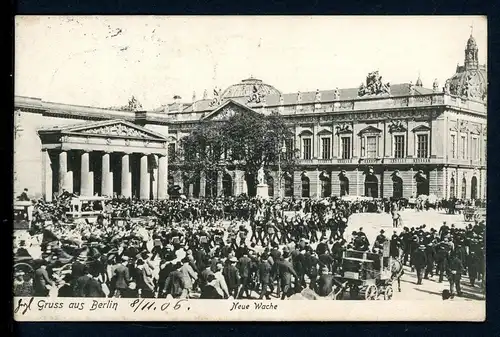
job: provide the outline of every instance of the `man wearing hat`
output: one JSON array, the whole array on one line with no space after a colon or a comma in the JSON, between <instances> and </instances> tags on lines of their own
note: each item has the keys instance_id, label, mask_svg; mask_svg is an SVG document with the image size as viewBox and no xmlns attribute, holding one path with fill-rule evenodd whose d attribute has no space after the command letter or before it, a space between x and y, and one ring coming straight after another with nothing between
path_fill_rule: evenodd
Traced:
<instances>
[{"instance_id":1,"label":"man wearing hat","mask_svg":"<svg viewBox=\"0 0 500 337\"><path fill-rule=\"evenodd\" d=\"M24 240L20 240L19 245L19 247L16 252L16 257L32 257L26 248L26 241Z\"/></svg>"},{"instance_id":2,"label":"man wearing hat","mask_svg":"<svg viewBox=\"0 0 500 337\"><path fill-rule=\"evenodd\" d=\"M14 280L13 282L14 290L13 292L15 297L29 297L33 296L33 285L30 281L26 281L25 278L25 272L21 270L16 270L14 273Z\"/></svg>"},{"instance_id":3,"label":"man wearing hat","mask_svg":"<svg viewBox=\"0 0 500 337\"><path fill-rule=\"evenodd\" d=\"M239 285L240 285L240 278L238 269L236 266L238 260L235 256L231 256L228 260L223 270L223 274L228 288L229 294L235 299L237 298Z\"/></svg>"},{"instance_id":4,"label":"man wearing hat","mask_svg":"<svg viewBox=\"0 0 500 337\"><path fill-rule=\"evenodd\" d=\"M400 238L394 230L393 233L391 237L390 246L390 256L393 258L399 258L400 252L401 247L402 249L402 244Z\"/></svg>"},{"instance_id":5,"label":"man wearing hat","mask_svg":"<svg viewBox=\"0 0 500 337\"><path fill-rule=\"evenodd\" d=\"M34 293L33 296L38 297L47 297L51 288L53 284L52 280L48 277L47 266L48 262L44 260L39 261L40 266L36 269L33 282Z\"/></svg>"},{"instance_id":6,"label":"man wearing hat","mask_svg":"<svg viewBox=\"0 0 500 337\"><path fill-rule=\"evenodd\" d=\"M429 277L429 273L431 278L433 277L434 265L435 257L436 253L434 245L431 240L429 241L426 246L425 251L426 255L427 263L425 271L424 279L428 279Z\"/></svg>"},{"instance_id":7,"label":"man wearing hat","mask_svg":"<svg viewBox=\"0 0 500 337\"><path fill-rule=\"evenodd\" d=\"M72 264L71 269L71 275L70 282L72 286L74 286L74 282L80 277L84 275L85 275L85 263L87 259L87 257L83 252L78 255L78 256L75 262Z\"/></svg>"},{"instance_id":8,"label":"man wearing hat","mask_svg":"<svg viewBox=\"0 0 500 337\"><path fill-rule=\"evenodd\" d=\"M450 286L450 292L451 296L455 296L454 295L456 287L456 292L459 297L462 294L460 282L461 280L461 276L463 272L463 264L460 259L459 254L455 253L451 253L450 260L448 266L448 278Z\"/></svg>"},{"instance_id":9,"label":"man wearing hat","mask_svg":"<svg viewBox=\"0 0 500 337\"><path fill-rule=\"evenodd\" d=\"M262 299L265 295L266 299L270 299L270 295L274 289L272 282L271 273L272 266L269 262L268 255L267 253L263 253L260 258L260 261L258 265L258 270L261 288L259 299ZM267 291L270 287L269 292Z\"/></svg>"},{"instance_id":10,"label":"man wearing hat","mask_svg":"<svg viewBox=\"0 0 500 337\"><path fill-rule=\"evenodd\" d=\"M417 285L421 285L422 281L423 273L427 264L427 259L425 251L425 245L419 245L419 246L414 252L412 258L412 265L414 268L416 272L417 280Z\"/></svg>"},{"instance_id":11,"label":"man wearing hat","mask_svg":"<svg viewBox=\"0 0 500 337\"><path fill-rule=\"evenodd\" d=\"M121 263L118 263L114 270L114 275L112 281L111 287L114 291L114 297L122 297L122 293L127 289L129 284L131 280L128 266L128 262L129 258L125 255L121 257Z\"/></svg>"}]
</instances>

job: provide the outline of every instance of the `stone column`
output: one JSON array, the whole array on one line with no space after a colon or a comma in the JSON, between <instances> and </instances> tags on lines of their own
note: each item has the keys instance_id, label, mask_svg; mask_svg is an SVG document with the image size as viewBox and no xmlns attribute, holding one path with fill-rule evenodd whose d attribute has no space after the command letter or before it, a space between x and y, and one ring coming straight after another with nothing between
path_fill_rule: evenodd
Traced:
<instances>
[{"instance_id":1,"label":"stone column","mask_svg":"<svg viewBox=\"0 0 500 337\"><path fill-rule=\"evenodd\" d=\"M141 158L140 163L140 199L142 200L146 200L150 199L150 174L148 170L148 155L144 154Z\"/></svg>"},{"instance_id":2,"label":"stone column","mask_svg":"<svg viewBox=\"0 0 500 337\"><path fill-rule=\"evenodd\" d=\"M294 197L301 198L302 196L302 171L294 171L293 183L294 187L293 192Z\"/></svg>"},{"instance_id":3,"label":"stone column","mask_svg":"<svg viewBox=\"0 0 500 337\"><path fill-rule=\"evenodd\" d=\"M158 155L153 155L154 163L150 173L152 175L151 184L151 194L153 199L158 199L158 171L159 161L158 163L159 158Z\"/></svg>"},{"instance_id":4,"label":"stone column","mask_svg":"<svg viewBox=\"0 0 500 337\"><path fill-rule=\"evenodd\" d=\"M67 171L68 167L67 158L67 152L62 150L59 154L59 165L58 180L58 184L59 194L63 194L63 190L67 189Z\"/></svg>"},{"instance_id":5,"label":"stone column","mask_svg":"<svg viewBox=\"0 0 500 337\"><path fill-rule=\"evenodd\" d=\"M200 186L199 197L205 197L206 181L206 177L205 172L201 172L200 175Z\"/></svg>"},{"instance_id":6,"label":"stone column","mask_svg":"<svg viewBox=\"0 0 500 337\"><path fill-rule=\"evenodd\" d=\"M218 172L217 177L217 191L216 195L218 196L222 196L223 194L223 178L224 172Z\"/></svg>"},{"instance_id":7,"label":"stone column","mask_svg":"<svg viewBox=\"0 0 500 337\"><path fill-rule=\"evenodd\" d=\"M42 180L43 178L42 185L43 194L45 201L50 202L52 201L53 194L52 187L52 179L53 175L52 174L51 159L48 150L44 149L42 151L43 173Z\"/></svg>"},{"instance_id":8,"label":"stone column","mask_svg":"<svg viewBox=\"0 0 500 337\"><path fill-rule=\"evenodd\" d=\"M168 173L167 160L167 156L163 155L160 155L158 160L158 191L157 198L160 199L167 199L168 197Z\"/></svg>"},{"instance_id":9,"label":"stone column","mask_svg":"<svg viewBox=\"0 0 500 337\"><path fill-rule=\"evenodd\" d=\"M102 157L102 161L101 188L101 195L104 196L113 196L113 178L112 173L110 170L110 153L103 153Z\"/></svg>"},{"instance_id":10,"label":"stone column","mask_svg":"<svg viewBox=\"0 0 500 337\"><path fill-rule=\"evenodd\" d=\"M81 155L81 159L80 182L80 195L83 196L92 196L93 194L93 179L92 181L90 180L89 159L89 153L84 151Z\"/></svg>"},{"instance_id":11,"label":"stone column","mask_svg":"<svg viewBox=\"0 0 500 337\"><path fill-rule=\"evenodd\" d=\"M132 194L132 180L130 168L129 154L125 152L122 156L122 160L121 161L122 165L121 180L121 190L120 194L124 197L127 198L131 198Z\"/></svg>"}]
</instances>

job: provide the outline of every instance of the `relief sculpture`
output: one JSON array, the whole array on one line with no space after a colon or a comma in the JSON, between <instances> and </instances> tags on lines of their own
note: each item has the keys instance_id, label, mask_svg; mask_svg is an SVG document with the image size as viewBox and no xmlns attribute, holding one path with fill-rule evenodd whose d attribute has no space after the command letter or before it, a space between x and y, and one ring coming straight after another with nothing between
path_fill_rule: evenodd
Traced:
<instances>
[{"instance_id":1,"label":"relief sculpture","mask_svg":"<svg viewBox=\"0 0 500 337\"><path fill-rule=\"evenodd\" d=\"M95 128L84 130L82 132L87 134L106 135L110 135L126 137L140 137L144 138L147 137L151 137L147 133L127 126L122 124L114 124L116 125L111 125Z\"/></svg>"}]
</instances>

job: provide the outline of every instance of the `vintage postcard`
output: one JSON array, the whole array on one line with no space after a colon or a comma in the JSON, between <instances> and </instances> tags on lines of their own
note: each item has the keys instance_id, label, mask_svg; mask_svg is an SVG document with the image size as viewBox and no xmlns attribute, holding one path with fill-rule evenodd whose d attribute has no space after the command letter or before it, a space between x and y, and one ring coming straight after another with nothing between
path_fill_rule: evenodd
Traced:
<instances>
[{"instance_id":1,"label":"vintage postcard","mask_svg":"<svg viewBox=\"0 0 500 337\"><path fill-rule=\"evenodd\" d=\"M348 16L172 16L17 16L15 25L14 274L14 314L17 321L369 321L484 321L486 316L485 267L487 110L487 18L479 16Z\"/></svg>"}]
</instances>

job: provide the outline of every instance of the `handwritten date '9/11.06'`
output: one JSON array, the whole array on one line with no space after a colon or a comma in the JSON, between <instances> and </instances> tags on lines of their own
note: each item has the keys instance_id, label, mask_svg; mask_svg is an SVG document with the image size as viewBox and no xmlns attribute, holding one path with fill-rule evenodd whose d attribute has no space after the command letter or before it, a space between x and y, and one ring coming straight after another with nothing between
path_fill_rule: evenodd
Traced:
<instances>
[{"instance_id":1,"label":"handwritten date '9/11.06'","mask_svg":"<svg viewBox=\"0 0 500 337\"><path fill-rule=\"evenodd\" d=\"M182 309L186 310L190 310L190 308L187 304L188 300L186 299L179 300L172 302L166 302L160 305L159 301L154 301L143 299L137 299L130 303L130 307L133 308L134 312L139 311L165 311L172 310L176 311Z\"/></svg>"}]
</instances>

